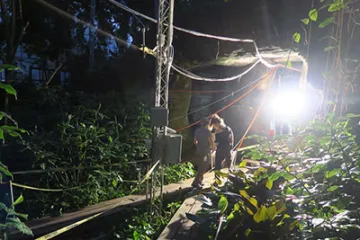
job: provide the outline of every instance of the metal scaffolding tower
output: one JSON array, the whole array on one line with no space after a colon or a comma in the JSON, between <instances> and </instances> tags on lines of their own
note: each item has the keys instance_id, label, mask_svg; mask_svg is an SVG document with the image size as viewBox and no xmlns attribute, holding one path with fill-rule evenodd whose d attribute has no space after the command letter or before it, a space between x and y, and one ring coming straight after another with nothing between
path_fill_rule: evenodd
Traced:
<instances>
[{"instance_id":1,"label":"metal scaffolding tower","mask_svg":"<svg viewBox=\"0 0 360 240\"><path fill-rule=\"evenodd\" d=\"M152 202L151 206L155 205L154 202L158 193L160 194L160 208L161 208L163 184L164 144L163 146L163 141L167 131L168 105L169 76L172 63L173 55L172 43L173 37L173 24L174 0L158 0L157 5L158 3L157 15L158 19L157 32L156 61L157 59L156 72L155 108L162 112L166 112L166 123L154 126L153 136L152 159L153 166L158 163L156 170L152 175L151 183L150 196Z\"/></svg>"}]
</instances>

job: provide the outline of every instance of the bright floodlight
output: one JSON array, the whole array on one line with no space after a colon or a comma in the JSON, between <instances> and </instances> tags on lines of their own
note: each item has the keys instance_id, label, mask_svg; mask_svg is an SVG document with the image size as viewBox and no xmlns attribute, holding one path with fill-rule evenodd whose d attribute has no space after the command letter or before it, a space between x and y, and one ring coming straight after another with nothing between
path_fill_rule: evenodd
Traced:
<instances>
[{"instance_id":1,"label":"bright floodlight","mask_svg":"<svg viewBox=\"0 0 360 240\"><path fill-rule=\"evenodd\" d=\"M305 104L305 98L304 93L297 91L285 91L287 92L280 93L274 98L273 103L273 111L275 111L277 115L279 115L285 117L289 117L291 118L299 116L299 114L303 112Z\"/></svg>"}]
</instances>

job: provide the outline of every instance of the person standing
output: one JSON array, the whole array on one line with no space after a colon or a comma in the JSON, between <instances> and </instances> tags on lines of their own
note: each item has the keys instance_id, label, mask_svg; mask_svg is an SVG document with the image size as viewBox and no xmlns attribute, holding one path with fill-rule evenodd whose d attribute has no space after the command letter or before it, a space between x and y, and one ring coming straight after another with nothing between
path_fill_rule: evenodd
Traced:
<instances>
[{"instance_id":1,"label":"person standing","mask_svg":"<svg viewBox=\"0 0 360 240\"><path fill-rule=\"evenodd\" d=\"M201 127L195 130L194 139L194 143L196 147L195 159L194 164L197 165L197 172L194 180L192 184L193 187L198 188L203 187L203 177L207 170L209 166L211 159L211 152L215 150L215 145L214 140L211 133L209 123L209 118L205 118L201 120Z\"/></svg>"},{"instance_id":2,"label":"person standing","mask_svg":"<svg viewBox=\"0 0 360 240\"><path fill-rule=\"evenodd\" d=\"M210 126L214 128L215 134L215 139L216 137L215 143L217 143L217 147L215 157L215 170L219 170L222 169L222 166L224 162L224 167L229 168L231 167L232 163L232 151L234 143L234 138L232 129L228 126L227 127L223 119L217 115L215 115L211 118L210 122Z\"/></svg>"}]
</instances>

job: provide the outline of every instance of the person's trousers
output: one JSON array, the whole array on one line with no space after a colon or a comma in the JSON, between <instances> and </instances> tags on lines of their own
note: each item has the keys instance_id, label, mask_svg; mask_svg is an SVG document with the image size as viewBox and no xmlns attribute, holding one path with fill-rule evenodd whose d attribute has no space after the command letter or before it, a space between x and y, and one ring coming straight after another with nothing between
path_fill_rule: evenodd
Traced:
<instances>
[{"instance_id":1,"label":"person's trousers","mask_svg":"<svg viewBox=\"0 0 360 240\"><path fill-rule=\"evenodd\" d=\"M215 159L215 170L219 170L222 169L222 163L225 162L224 167L226 167L227 168L231 166L232 162L231 148L229 147L227 148L219 148L216 150Z\"/></svg>"},{"instance_id":2,"label":"person's trousers","mask_svg":"<svg viewBox=\"0 0 360 240\"><path fill-rule=\"evenodd\" d=\"M208 169L208 166L209 168L211 158L210 153L206 154L196 154L194 160L195 165L197 165L197 172L194 180L192 184L193 185L197 185L202 184L204 175Z\"/></svg>"}]
</instances>

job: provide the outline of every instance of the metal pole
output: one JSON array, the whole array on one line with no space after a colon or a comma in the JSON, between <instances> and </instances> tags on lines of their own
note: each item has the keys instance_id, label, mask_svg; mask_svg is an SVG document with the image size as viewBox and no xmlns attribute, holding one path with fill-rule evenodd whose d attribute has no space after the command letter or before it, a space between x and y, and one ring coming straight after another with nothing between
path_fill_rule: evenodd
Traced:
<instances>
[{"instance_id":1,"label":"metal pole","mask_svg":"<svg viewBox=\"0 0 360 240\"><path fill-rule=\"evenodd\" d=\"M157 32L156 69L155 107L159 107L168 108L168 100L169 78L172 61L172 57L173 24L174 4L174 0L158 0L158 10L157 14L158 18ZM164 127L155 127L153 133L153 151L152 155L153 159L153 164L160 160L159 168L160 172L160 180L156 171L153 175L151 183L151 191L153 191L152 197L155 197L158 186L156 185L160 184L160 208L161 210L161 205L163 193L164 175L163 170L163 150L162 141L166 133L166 126Z\"/></svg>"}]
</instances>

